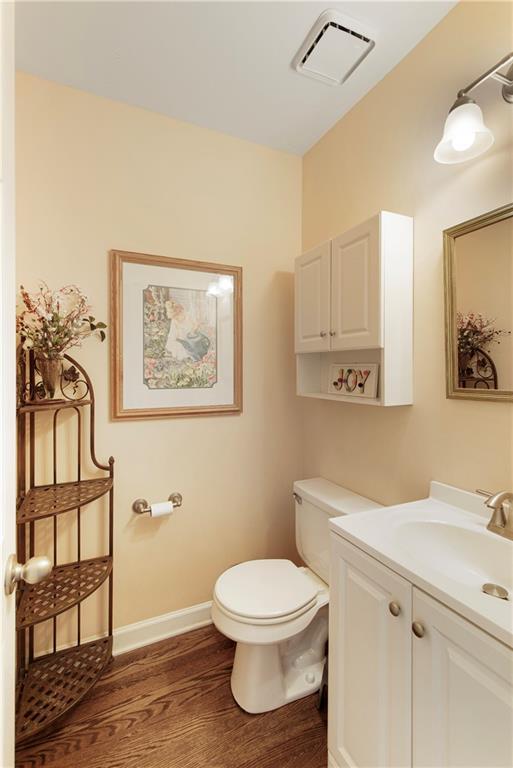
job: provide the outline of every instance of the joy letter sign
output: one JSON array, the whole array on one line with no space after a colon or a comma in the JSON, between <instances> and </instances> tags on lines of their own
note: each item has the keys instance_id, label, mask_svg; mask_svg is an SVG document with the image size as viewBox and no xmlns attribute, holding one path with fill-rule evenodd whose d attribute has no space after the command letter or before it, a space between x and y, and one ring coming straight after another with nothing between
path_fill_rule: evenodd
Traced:
<instances>
[{"instance_id":1,"label":"joy letter sign","mask_svg":"<svg viewBox=\"0 0 513 768\"><path fill-rule=\"evenodd\" d=\"M342 364L335 364L330 366L330 376L328 386L328 390L330 394L337 394L347 396L365 398L375 398L377 395L378 373L379 365L372 363L344 363Z\"/></svg>"}]
</instances>

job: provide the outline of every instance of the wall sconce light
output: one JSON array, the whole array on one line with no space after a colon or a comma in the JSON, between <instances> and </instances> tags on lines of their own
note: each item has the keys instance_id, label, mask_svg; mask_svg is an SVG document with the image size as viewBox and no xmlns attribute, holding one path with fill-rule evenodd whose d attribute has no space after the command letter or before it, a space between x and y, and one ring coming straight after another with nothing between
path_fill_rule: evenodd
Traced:
<instances>
[{"instance_id":1,"label":"wall sconce light","mask_svg":"<svg viewBox=\"0 0 513 768\"><path fill-rule=\"evenodd\" d=\"M442 138L434 151L434 159L438 162L444 164L451 164L463 162L474 158L485 152L494 143L494 137L489 128L485 125L481 109L468 94L490 77L502 83L502 96L506 102L513 104L513 64L505 76L497 71L513 61L513 53L510 53L465 88L459 91L456 100L452 106L447 117Z\"/></svg>"}]
</instances>

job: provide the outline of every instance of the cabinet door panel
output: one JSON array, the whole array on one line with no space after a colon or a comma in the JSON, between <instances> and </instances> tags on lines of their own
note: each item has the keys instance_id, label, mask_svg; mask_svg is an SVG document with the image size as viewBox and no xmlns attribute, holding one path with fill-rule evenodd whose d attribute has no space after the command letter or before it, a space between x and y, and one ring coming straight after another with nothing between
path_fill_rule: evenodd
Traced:
<instances>
[{"instance_id":1,"label":"cabinet door panel","mask_svg":"<svg viewBox=\"0 0 513 768\"><path fill-rule=\"evenodd\" d=\"M330 277L331 243L328 242L297 258L296 260L295 277L295 352L309 352L329 350L330 344Z\"/></svg>"},{"instance_id":2,"label":"cabinet door panel","mask_svg":"<svg viewBox=\"0 0 513 768\"><path fill-rule=\"evenodd\" d=\"M331 349L336 350L374 348L383 346L381 317L382 309L381 293L379 216L372 219L333 240L332 245L332 271L331 322L332 338Z\"/></svg>"},{"instance_id":3,"label":"cabinet door panel","mask_svg":"<svg viewBox=\"0 0 513 768\"><path fill-rule=\"evenodd\" d=\"M425 635L421 638L413 637L413 766L427 768L511 768L513 761L513 652L467 621L418 590L414 589L414 619L421 621L425 628Z\"/></svg>"},{"instance_id":4,"label":"cabinet door panel","mask_svg":"<svg viewBox=\"0 0 513 768\"><path fill-rule=\"evenodd\" d=\"M329 716L328 739L330 753L339 766L397 768L411 765L411 584L332 533L331 547L330 608ZM402 609L398 617L393 616L389 609L390 601L396 601Z\"/></svg>"}]
</instances>

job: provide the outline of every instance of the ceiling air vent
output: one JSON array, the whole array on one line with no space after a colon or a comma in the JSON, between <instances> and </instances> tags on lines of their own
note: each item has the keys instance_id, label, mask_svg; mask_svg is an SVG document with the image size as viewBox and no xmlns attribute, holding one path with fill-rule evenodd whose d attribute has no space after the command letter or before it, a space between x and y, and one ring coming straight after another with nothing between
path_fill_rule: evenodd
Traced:
<instances>
[{"instance_id":1,"label":"ceiling air vent","mask_svg":"<svg viewBox=\"0 0 513 768\"><path fill-rule=\"evenodd\" d=\"M363 27L359 22L336 11L328 10L320 15L294 59L292 63L293 68L299 73L332 85L338 85L346 81L373 48L375 43L371 36L371 32Z\"/></svg>"}]
</instances>

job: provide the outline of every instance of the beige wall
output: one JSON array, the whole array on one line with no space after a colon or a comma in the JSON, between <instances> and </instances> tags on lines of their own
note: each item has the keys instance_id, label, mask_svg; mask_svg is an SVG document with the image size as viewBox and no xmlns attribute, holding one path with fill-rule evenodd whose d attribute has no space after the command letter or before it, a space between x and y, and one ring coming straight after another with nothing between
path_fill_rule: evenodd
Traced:
<instances>
[{"instance_id":1,"label":"beige wall","mask_svg":"<svg viewBox=\"0 0 513 768\"><path fill-rule=\"evenodd\" d=\"M384 503L396 503L425 495L431 478L470 489L481 487L494 489L511 487L513 476L512 440L513 404L446 400L445 394L442 252L442 229L507 203L513 199L512 107L501 100L498 83L488 82L476 94L496 141L495 147L481 158L463 165L441 166L433 161L433 150L440 137L445 117L457 91L512 49L513 16L511 3L461 3L380 83L305 155L303 182L303 251L353 226L382 208L410 215L415 218L415 403L413 407L381 409L328 402L304 402L305 475L322 475Z\"/></svg>"},{"instance_id":2,"label":"beige wall","mask_svg":"<svg viewBox=\"0 0 513 768\"><path fill-rule=\"evenodd\" d=\"M293 285L291 265L300 248L301 159L135 108L20 74L17 81L17 210L18 280L33 288L42 277L53 287L74 281L90 296L96 317L108 320L109 292L107 251L114 248L238 265L244 269L244 414L238 416L113 423L108 419L109 380L108 346L90 339L76 355L92 375L98 400L97 451L100 458L116 457L115 552L115 624L120 626L210 599L214 579L225 568L244 559L293 554L293 510L290 485L301 473L297 402L294 396L293 318ZM176 489L184 495L183 508L165 520L135 518L130 503L140 495L157 502ZM73 543L72 531L64 524L62 535Z\"/></svg>"},{"instance_id":3,"label":"beige wall","mask_svg":"<svg viewBox=\"0 0 513 768\"><path fill-rule=\"evenodd\" d=\"M112 424L108 415L108 348L91 340L77 355L93 376L98 398L98 454L117 457L115 621L118 626L207 600L217 574L232 563L253 557L293 554L293 512L289 488L294 477L320 474L387 504L425 495L431 477L467 488L511 486L513 405L452 401L445 398L442 261L442 229L512 200L512 109L499 99L497 84L489 83L479 90L479 100L497 140L494 149L472 163L451 167L437 165L431 157L456 90L511 49L511 4L460 4L424 41L305 156L303 166L303 246L305 250L385 208L415 216L415 406L385 409L295 399L292 322L292 268L301 247L301 159L21 74L17 88L18 280L33 286L40 277L55 285L76 281L92 299L98 319L108 317L107 250L115 248L243 265L244 269L244 344L245 408L242 417L202 418ZM135 518L129 506L137 496L163 500L174 489L184 493L184 508L165 521ZM72 525L62 532L72 549ZM88 546L92 549L98 526L92 526Z\"/></svg>"}]
</instances>

